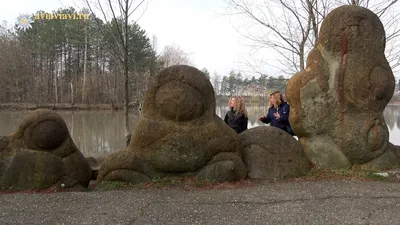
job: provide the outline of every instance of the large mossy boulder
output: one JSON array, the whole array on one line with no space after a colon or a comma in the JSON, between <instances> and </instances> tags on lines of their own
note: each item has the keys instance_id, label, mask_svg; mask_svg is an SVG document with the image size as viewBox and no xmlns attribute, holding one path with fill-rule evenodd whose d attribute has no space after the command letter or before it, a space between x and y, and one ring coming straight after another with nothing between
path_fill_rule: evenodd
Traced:
<instances>
[{"instance_id":1,"label":"large mossy boulder","mask_svg":"<svg viewBox=\"0 0 400 225\"><path fill-rule=\"evenodd\" d=\"M246 168L241 158L242 149L238 135L230 128L215 113L216 104L213 88L208 78L199 70L189 66L179 65L166 68L154 77L144 99L143 114L137 123L135 130L128 146L106 157L101 167L97 178L98 182L105 181L122 181L132 183L137 183L149 181L155 177L162 178L194 177L200 180L225 181L234 181L246 177Z\"/></svg>"},{"instance_id":2,"label":"large mossy boulder","mask_svg":"<svg viewBox=\"0 0 400 225\"><path fill-rule=\"evenodd\" d=\"M396 148L389 143L389 132L383 116L383 111L392 97L395 86L395 80L390 66L384 54L386 42L385 30L378 16L368 9L352 5L345 5L337 8L330 12L322 23L317 43L308 56L306 70L297 73L289 80L286 90L286 97L291 106L290 121L293 130L299 139L310 160L317 166L327 168L344 168L357 164L363 164L384 157L376 163L368 163L373 167L383 169L396 165L400 162ZM387 157L388 154L395 158Z\"/></svg>"},{"instance_id":3,"label":"large mossy boulder","mask_svg":"<svg viewBox=\"0 0 400 225\"><path fill-rule=\"evenodd\" d=\"M246 130L239 135L244 147L243 156L243 160L248 169L248 178L257 179L280 179L298 177L305 175L310 169L309 162L303 149L300 143L285 131L271 126L261 126Z\"/></svg>"},{"instance_id":4,"label":"large mossy boulder","mask_svg":"<svg viewBox=\"0 0 400 225\"><path fill-rule=\"evenodd\" d=\"M39 109L32 112L23 118L15 133L13 135L5 137L0 137L0 189L24 190L29 189L66 188L77 189L81 190L87 187L90 181L92 172L85 158L73 142L70 136L67 126L61 116L50 110Z\"/></svg>"}]
</instances>

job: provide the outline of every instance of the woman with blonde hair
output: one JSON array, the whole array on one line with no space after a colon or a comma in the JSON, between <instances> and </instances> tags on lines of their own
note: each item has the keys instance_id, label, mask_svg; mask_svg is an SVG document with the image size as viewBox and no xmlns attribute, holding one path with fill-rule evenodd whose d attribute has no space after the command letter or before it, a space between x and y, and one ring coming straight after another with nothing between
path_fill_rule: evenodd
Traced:
<instances>
[{"instance_id":1,"label":"woman with blonde hair","mask_svg":"<svg viewBox=\"0 0 400 225\"><path fill-rule=\"evenodd\" d=\"M239 96L233 96L229 99L228 103L228 107L231 109L226 113L224 120L228 126L229 126L233 129L239 134L244 131L247 130L248 121L247 112L245 106L244 100Z\"/></svg>"},{"instance_id":2,"label":"woman with blonde hair","mask_svg":"<svg viewBox=\"0 0 400 225\"><path fill-rule=\"evenodd\" d=\"M259 120L264 123L269 124L270 122L271 126L273 126L281 129L285 131L293 136L295 135L292 130L289 123L289 115L290 109L289 104L285 101L284 100L282 95L280 91L276 91L272 93L271 93L270 97L269 106L268 112L266 116L262 116Z\"/></svg>"}]
</instances>

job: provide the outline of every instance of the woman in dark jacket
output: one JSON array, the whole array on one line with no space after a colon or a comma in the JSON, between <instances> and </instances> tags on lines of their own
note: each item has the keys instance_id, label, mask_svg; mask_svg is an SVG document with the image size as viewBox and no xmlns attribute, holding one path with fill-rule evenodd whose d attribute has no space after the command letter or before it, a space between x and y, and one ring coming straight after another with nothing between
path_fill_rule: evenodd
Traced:
<instances>
[{"instance_id":1,"label":"woman in dark jacket","mask_svg":"<svg viewBox=\"0 0 400 225\"><path fill-rule=\"evenodd\" d=\"M244 102L242 98L238 96L232 96L229 101L228 104L230 111L227 112L225 117L224 120L226 123L228 125L238 133L238 134L246 130L247 130L248 120L247 113Z\"/></svg>"},{"instance_id":2,"label":"woman in dark jacket","mask_svg":"<svg viewBox=\"0 0 400 225\"><path fill-rule=\"evenodd\" d=\"M260 121L267 124L270 123L272 127L273 126L281 129L285 131L293 136L294 134L290 126L289 121L289 116L290 108L288 103L283 100L282 94L278 91L274 92L270 95L270 106L268 110L268 114L265 116L260 117Z\"/></svg>"}]
</instances>

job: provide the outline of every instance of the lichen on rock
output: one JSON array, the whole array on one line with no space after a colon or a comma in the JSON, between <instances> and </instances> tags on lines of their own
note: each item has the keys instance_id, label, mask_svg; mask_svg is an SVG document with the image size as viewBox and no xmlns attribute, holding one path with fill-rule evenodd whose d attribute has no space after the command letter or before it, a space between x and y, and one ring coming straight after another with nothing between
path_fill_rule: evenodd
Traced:
<instances>
[{"instance_id":1,"label":"lichen on rock","mask_svg":"<svg viewBox=\"0 0 400 225\"><path fill-rule=\"evenodd\" d=\"M54 188L58 189L65 188L82 190L87 187L90 181L92 172L88 163L71 138L66 124L62 117L52 110L38 109L25 116L22 120L14 134L6 137L0 137L0 188L17 190Z\"/></svg>"},{"instance_id":2,"label":"lichen on rock","mask_svg":"<svg viewBox=\"0 0 400 225\"><path fill-rule=\"evenodd\" d=\"M389 142L389 133L383 115L383 111L392 97L395 86L395 81L392 71L384 53L386 41L384 28L378 16L368 9L352 5L345 5L337 8L330 12L322 23L317 43L308 56L306 69L295 74L288 82L286 90L286 96L291 107L290 121L292 128L298 137L307 155L318 167L342 168L357 164L363 164L376 159L394 150L393 146ZM391 162L375 164L375 167L382 168L393 166L393 159ZM400 158L395 158L396 164L400 164Z\"/></svg>"},{"instance_id":3,"label":"lichen on rock","mask_svg":"<svg viewBox=\"0 0 400 225\"><path fill-rule=\"evenodd\" d=\"M215 113L215 96L212 85L207 77L196 68L184 65L177 65L166 68L154 77L144 99L143 114L137 124L128 146L106 157L101 167L97 178L98 182L105 181L122 181L132 183L138 183L150 181L155 177L161 178L176 177L194 177L200 180L223 181L235 181L245 177L247 170L241 158L242 147L238 135L230 128Z\"/></svg>"}]
</instances>

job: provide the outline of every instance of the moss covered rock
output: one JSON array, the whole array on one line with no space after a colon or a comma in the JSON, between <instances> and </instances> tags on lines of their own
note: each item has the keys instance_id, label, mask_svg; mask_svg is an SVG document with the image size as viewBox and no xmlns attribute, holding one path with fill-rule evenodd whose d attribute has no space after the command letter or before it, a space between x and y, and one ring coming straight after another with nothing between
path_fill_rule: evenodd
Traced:
<instances>
[{"instance_id":1,"label":"moss covered rock","mask_svg":"<svg viewBox=\"0 0 400 225\"><path fill-rule=\"evenodd\" d=\"M92 171L88 163L82 154L72 141L67 126L61 116L50 110L40 109L32 112L23 118L15 133L13 135L5 137L0 137L0 185L1 189L23 190L28 189L67 188L75 188L79 189L87 187L91 178Z\"/></svg>"}]
</instances>

